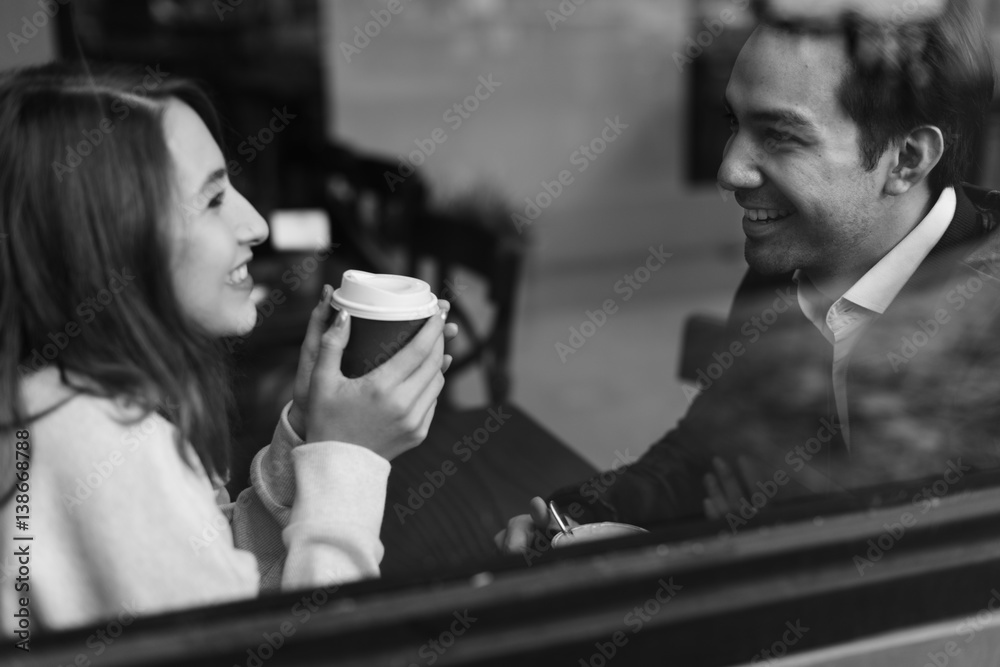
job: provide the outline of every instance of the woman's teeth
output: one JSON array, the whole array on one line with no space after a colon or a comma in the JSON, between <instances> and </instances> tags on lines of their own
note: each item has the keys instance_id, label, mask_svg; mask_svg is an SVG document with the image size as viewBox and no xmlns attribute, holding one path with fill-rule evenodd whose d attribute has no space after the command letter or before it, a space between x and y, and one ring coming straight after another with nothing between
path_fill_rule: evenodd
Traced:
<instances>
[{"instance_id":1,"label":"woman's teeth","mask_svg":"<svg viewBox=\"0 0 1000 667\"><path fill-rule=\"evenodd\" d=\"M763 222L768 222L781 219L790 215L792 211L777 209L745 209L747 218L752 221Z\"/></svg>"},{"instance_id":2,"label":"woman's teeth","mask_svg":"<svg viewBox=\"0 0 1000 667\"><path fill-rule=\"evenodd\" d=\"M247 278L248 274L247 264L243 264L228 275L228 282L231 284L238 284Z\"/></svg>"}]
</instances>

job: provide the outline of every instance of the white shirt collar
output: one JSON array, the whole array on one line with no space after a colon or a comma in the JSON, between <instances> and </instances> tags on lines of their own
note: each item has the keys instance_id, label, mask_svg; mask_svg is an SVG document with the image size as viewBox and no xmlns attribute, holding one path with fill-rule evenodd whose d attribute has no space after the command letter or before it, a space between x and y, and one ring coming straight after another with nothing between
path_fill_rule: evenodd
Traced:
<instances>
[{"instance_id":1,"label":"white shirt collar","mask_svg":"<svg viewBox=\"0 0 1000 667\"><path fill-rule=\"evenodd\" d=\"M942 192L936 203L922 221L844 294L843 298L876 313L883 314L888 307L943 236L956 212L957 200L954 188L948 186Z\"/></svg>"},{"instance_id":2,"label":"white shirt collar","mask_svg":"<svg viewBox=\"0 0 1000 667\"><path fill-rule=\"evenodd\" d=\"M947 187L942 192L934 206L921 222L848 290L841 298L878 314L883 314L888 307L943 236L954 216L957 206L957 197L953 187ZM804 276L800 269L792 277L799 284Z\"/></svg>"}]
</instances>

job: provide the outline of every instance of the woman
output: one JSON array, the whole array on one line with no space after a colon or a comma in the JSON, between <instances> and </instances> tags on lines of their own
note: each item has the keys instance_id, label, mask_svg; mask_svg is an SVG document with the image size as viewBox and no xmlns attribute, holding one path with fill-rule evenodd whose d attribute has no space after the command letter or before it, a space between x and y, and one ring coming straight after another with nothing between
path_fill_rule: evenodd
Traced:
<instances>
[{"instance_id":1,"label":"woman","mask_svg":"<svg viewBox=\"0 0 1000 667\"><path fill-rule=\"evenodd\" d=\"M255 596L259 591L322 585L377 576L382 550L379 535L390 459L424 440L450 358L442 352L448 303L398 355L365 377L348 381L339 372L340 356L351 330L344 314L327 328L329 287L312 313L301 354L292 403L284 408L272 442L253 459L250 487L231 503L222 484L228 473L230 387L221 338L249 333L257 319L246 269L254 248L269 236L265 221L228 182L216 116L204 94L188 83L170 79L149 91L113 74L83 75L58 64L8 73L0 82L0 347L0 537L5 545L30 545L30 580L17 590L8 580L0 588L4 624L12 624L12 611L28 606L33 630L75 626L121 613L124 605L148 613ZM13 575L18 559L0 561L1 572Z\"/></svg>"}]
</instances>

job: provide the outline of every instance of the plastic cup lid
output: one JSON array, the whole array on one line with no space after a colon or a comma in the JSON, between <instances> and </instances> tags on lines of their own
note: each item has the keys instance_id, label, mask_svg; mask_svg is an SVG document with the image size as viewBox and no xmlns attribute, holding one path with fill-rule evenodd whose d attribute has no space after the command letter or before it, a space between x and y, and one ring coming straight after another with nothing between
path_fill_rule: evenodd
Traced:
<instances>
[{"instance_id":1,"label":"plastic cup lid","mask_svg":"<svg viewBox=\"0 0 1000 667\"><path fill-rule=\"evenodd\" d=\"M426 282L412 277L389 274L375 274L358 270L346 270L343 275L340 287L334 291L333 300L335 305L353 316L371 320L394 321L417 320L429 317L439 312L437 299Z\"/></svg>"}]
</instances>

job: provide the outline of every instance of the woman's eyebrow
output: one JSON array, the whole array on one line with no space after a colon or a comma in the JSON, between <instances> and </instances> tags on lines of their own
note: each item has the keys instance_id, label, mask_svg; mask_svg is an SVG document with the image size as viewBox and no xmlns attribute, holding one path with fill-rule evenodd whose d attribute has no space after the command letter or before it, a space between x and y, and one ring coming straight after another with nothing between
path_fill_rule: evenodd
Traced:
<instances>
[{"instance_id":1,"label":"woman's eyebrow","mask_svg":"<svg viewBox=\"0 0 1000 667\"><path fill-rule=\"evenodd\" d=\"M226 175L226 168L219 168L212 172L207 178L200 189L198 193L204 192L208 187L216 182L224 179Z\"/></svg>"}]
</instances>

